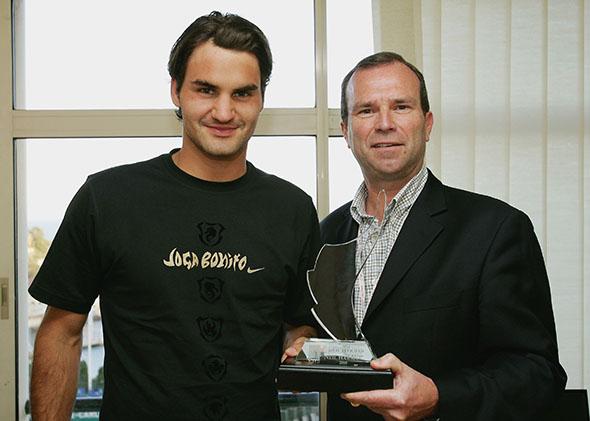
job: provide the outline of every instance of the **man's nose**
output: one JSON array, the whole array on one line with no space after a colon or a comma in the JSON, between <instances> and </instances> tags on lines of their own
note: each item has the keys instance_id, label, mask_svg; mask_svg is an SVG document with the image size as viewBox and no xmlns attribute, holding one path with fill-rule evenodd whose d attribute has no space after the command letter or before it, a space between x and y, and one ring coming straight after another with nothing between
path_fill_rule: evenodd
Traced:
<instances>
[{"instance_id":1,"label":"man's nose","mask_svg":"<svg viewBox=\"0 0 590 421\"><path fill-rule=\"evenodd\" d=\"M383 131L388 131L393 129L396 127L395 116L393 112L388 108L383 108L378 111L377 129Z\"/></svg>"},{"instance_id":2,"label":"man's nose","mask_svg":"<svg viewBox=\"0 0 590 421\"><path fill-rule=\"evenodd\" d=\"M232 120L234 116L235 111L233 101L229 96L225 95L219 95L216 99L213 105L212 112L212 117L218 121L223 122L227 122Z\"/></svg>"}]
</instances>

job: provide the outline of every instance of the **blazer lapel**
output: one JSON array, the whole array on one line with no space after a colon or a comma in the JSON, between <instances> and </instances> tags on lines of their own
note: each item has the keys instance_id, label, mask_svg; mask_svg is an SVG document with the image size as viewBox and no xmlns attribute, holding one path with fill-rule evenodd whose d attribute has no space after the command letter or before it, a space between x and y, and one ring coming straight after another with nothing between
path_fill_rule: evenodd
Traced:
<instances>
[{"instance_id":1,"label":"blazer lapel","mask_svg":"<svg viewBox=\"0 0 590 421\"><path fill-rule=\"evenodd\" d=\"M442 183L429 171L428 180L423 190L412 207L387 261L368 308L364 320L369 319L371 314L379 305L395 288L422 253L428 248L443 229L442 225L435 221L432 217L437 214L446 210L446 205L442 188Z\"/></svg>"}]
</instances>

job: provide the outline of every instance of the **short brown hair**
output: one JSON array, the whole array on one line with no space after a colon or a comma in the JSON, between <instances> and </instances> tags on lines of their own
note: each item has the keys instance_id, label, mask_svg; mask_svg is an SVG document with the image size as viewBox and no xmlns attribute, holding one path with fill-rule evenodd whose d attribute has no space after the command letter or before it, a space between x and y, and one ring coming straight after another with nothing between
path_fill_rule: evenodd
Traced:
<instances>
[{"instance_id":1,"label":"short brown hair","mask_svg":"<svg viewBox=\"0 0 590 421\"><path fill-rule=\"evenodd\" d=\"M379 52L365 58L358 62L353 68L344 78L341 87L341 118L343 122L347 122L348 116L347 89L351 78L357 70L375 67L386 64L397 63L401 63L405 65L418 77L420 86L420 103L423 113L425 114L430 111L430 107L428 97L425 81L421 72L412 64L408 62L399 54L392 52Z\"/></svg>"}]
</instances>

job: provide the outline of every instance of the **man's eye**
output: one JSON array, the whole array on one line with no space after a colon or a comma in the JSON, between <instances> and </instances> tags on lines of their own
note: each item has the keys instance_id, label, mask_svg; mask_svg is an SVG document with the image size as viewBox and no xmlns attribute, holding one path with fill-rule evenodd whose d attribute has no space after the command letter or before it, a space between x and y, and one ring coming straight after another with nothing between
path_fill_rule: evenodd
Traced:
<instances>
[{"instance_id":1,"label":"man's eye","mask_svg":"<svg viewBox=\"0 0 590 421\"><path fill-rule=\"evenodd\" d=\"M213 94L214 92L213 88L207 87L201 87L196 90L200 93L208 95Z\"/></svg>"},{"instance_id":2,"label":"man's eye","mask_svg":"<svg viewBox=\"0 0 590 421\"><path fill-rule=\"evenodd\" d=\"M398 112L409 112L411 109L412 108L407 105L401 104L395 106L394 110Z\"/></svg>"},{"instance_id":3,"label":"man's eye","mask_svg":"<svg viewBox=\"0 0 590 421\"><path fill-rule=\"evenodd\" d=\"M358 111L359 114L368 114L372 113L372 110L369 108L363 108Z\"/></svg>"},{"instance_id":4,"label":"man's eye","mask_svg":"<svg viewBox=\"0 0 590 421\"><path fill-rule=\"evenodd\" d=\"M245 98L251 96L251 92L247 91L238 91L233 95L239 98Z\"/></svg>"}]
</instances>

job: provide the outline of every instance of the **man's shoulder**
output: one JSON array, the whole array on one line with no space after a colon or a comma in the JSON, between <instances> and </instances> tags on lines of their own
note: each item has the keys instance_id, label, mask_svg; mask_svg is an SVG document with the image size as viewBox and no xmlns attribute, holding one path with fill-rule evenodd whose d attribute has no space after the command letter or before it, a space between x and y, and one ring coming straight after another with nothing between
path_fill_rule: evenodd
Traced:
<instances>
[{"instance_id":1,"label":"man's shoulder","mask_svg":"<svg viewBox=\"0 0 590 421\"><path fill-rule=\"evenodd\" d=\"M320 222L320 228L322 243L336 243L350 240L356 237L357 229L357 225L350 213L350 208L352 200L333 211Z\"/></svg>"},{"instance_id":2,"label":"man's shoulder","mask_svg":"<svg viewBox=\"0 0 590 421\"><path fill-rule=\"evenodd\" d=\"M124 203L140 198L144 199L153 196L175 185L167 181L166 175L167 171L162 155L145 161L119 165L89 175L81 189L90 194L96 202L101 204Z\"/></svg>"},{"instance_id":3,"label":"man's shoulder","mask_svg":"<svg viewBox=\"0 0 590 421\"><path fill-rule=\"evenodd\" d=\"M276 175L264 171L256 167L252 166L252 170L254 171L254 176L255 186L271 193L278 198L285 200L289 203L300 200L308 203L312 203L311 197L303 189L289 181Z\"/></svg>"},{"instance_id":4,"label":"man's shoulder","mask_svg":"<svg viewBox=\"0 0 590 421\"><path fill-rule=\"evenodd\" d=\"M459 206L476 211L482 209L487 209L491 211L508 212L519 211L508 203L498 198L485 194L466 190L459 188L443 185L445 196L450 204Z\"/></svg>"},{"instance_id":5,"label":"man's shoulder","mask_svg":"<svg viewBox=\"0 0 590 421\"><path fill-rule=\"evenodd\" d=\"M93 182L114 181L118 179L146 174L162 167L163 159L163 155L143 161L123 164L105 169L92 174L88 176L88 179Z\"/></svg>"},{"instance_id":6,"label":"man's shoulder","mask_svg":"<svg viewBox=\"0 0 590 421\"><path fill-rule=\"evenodd\" d=\"M349 201L330 213L322 220L321 224L328 226L344 222L352 218L350 211L350 207L353 201Z\"/></svg>"},{"instance_id":7,"label":"man's shoulder","mask_svg":"<svg viewBox=\"0 0 590 421\"><path fill-rule=\"evenodd\" d=\"M515 217L524 220L530 220L526 213L503 200L492 196L445 185L441 183L441 190L443 194L445 203L444 206L450 217L455 219L462 224L467 224L472 223L480 225L484 223L491 227L503 223L506 219Z\"/></svg>"},{"instance_id":8,"label":"man's shoulder","mask_svg":"<svg viewBox=\"0 0 590 421\"><path fill-rule=\"evenodd\" d=\"M108 201L117 200L126 200L138 194L148 194L163 188L160 183L164 180L163 174L166 172L162 156L143 161L119 165L88 175L85 186L96 198L103 198Z\"/></svg>"}]
</instances>

